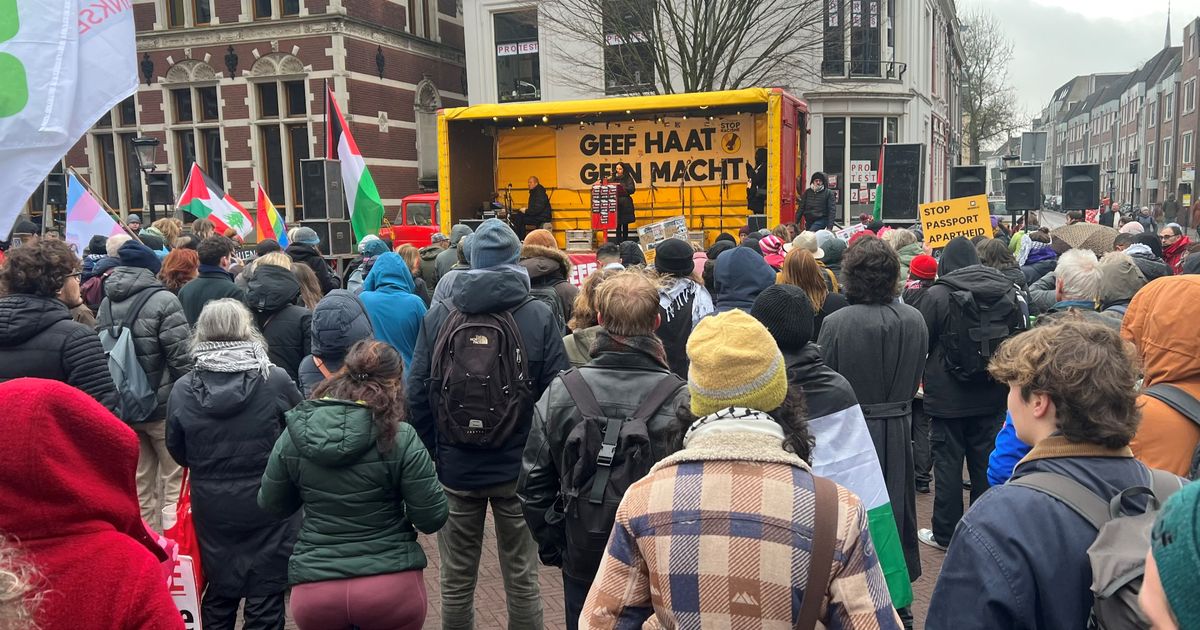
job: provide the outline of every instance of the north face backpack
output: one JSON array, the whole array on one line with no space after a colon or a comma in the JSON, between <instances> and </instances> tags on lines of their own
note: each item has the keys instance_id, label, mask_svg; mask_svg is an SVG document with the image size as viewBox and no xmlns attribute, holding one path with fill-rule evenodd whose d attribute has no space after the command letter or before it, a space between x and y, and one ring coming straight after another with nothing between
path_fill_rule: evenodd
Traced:
<instances>
[{"instance_id":1,"label":"north face backpack","mask_svg":"<svg viewBox=\"0 0 1200 630\"><path fill-rule=\"evenodd\" d=\"M528 298L514 309L499 313L469 314L453 309L440 330L433 347L428 395L436 414L439 436L446 444L475 448L491 448L504 444L522 423L522 411L533 398L529 359L513 314L534 300Z\"/></svg>"},{"instance_id":2,"label":"north face backpack","mask_svg":"<svg viewBox=\"0 0 1200 630\"><path fill-rule=\"evenodd\" d=\"M665 374L645 397L633 413L627 417L609 417L604 414L593 392L577 368L561 373L562 382L575 404L582 419L566 437L560 482L560 508L564 515L566 554L570 564L563 568L576 576L594 575L600 565L614 522L617 508L630 485L648 474L655 461L650 445L647 421L685 386L685 382L674 374Z\"/></svg>"},{"instance_id":3,"label":"north face backpack","mask_svg":"<svg viewBox=\"0 0 1200 630\"><path fill-rule=\"evenodd\" d=\"M113 383L118 394L117 411L120 418L130 425L148 420L157 407L157 391L139 362L137 357L132 328L144 306L154 294L165 289L157 286L140 290L133 298L125 318L119 322L112 316L112 301L105 302L102 307L111 325L99 330L99 337L108 359L108 365Z\"/></svg>"},{"instance_id":4,"label":"north face backpack","mask_svg":"<svg viewBox=\"0 0 1200 630\"><path fill-rule=\"evenodd\" d=\"M1092 574L1093 605L1088 622L1088 629L1107 630L1145 629L1151 626L1142 614L1138 600L1152 528L1161 507L1182 484L1175 475L1150 468L1152 489L1144 486L1135 486L1124 490L1109 501L1105 501L1090 490L1071 478L1051 472L1037 472L1016 479L1008 483L1033 489L1053 497L1087 520L1099 532L1087 551ZM1126 514L1122 506L1124 499L1148 494L1147 507L1141 514Z\"/></svg>"},{"instance_id":5,"label":"north face backpack","mask_svg":"<svg viewBox=\"0 0 1200 630\"><path fill-rule=\"evenodd\" d=\"M1143 393L1162 402L1195 424L1200 425L1200 402L1181 388L1165 383L1160 383L1147 388ZM1200 444L1194 451L1187 479L1196 480L1200 475Z\"/></svg>"},{"instance_id":6,"label":"north face backpack","mask_svg":"<svg viewBox=\"0 0 1200 630\"><path fill-rule=\"evenodd\" d=\"M560 337L567 335L567 327L566 323L563 303L554 287L563 282L567 282L564 280L560 280L551 284L547 285L532 287L530 291L530 297L547 305L550 309L556 325Z\"/></svg>"},{"instance_id":7,"label":"north face backpack","mask_svg":"<svg viewBox=\"0 0 1200 630\"><path fill-rule=\"evenodd\" d=\"M1016 286L1011 284L1001 297L990 303L979 301L968 285L959 283L957 277L938 278L936 283L950 288L949 324L941 336L943 348L944 364L949 374L961 381L974 381L986 376L988 364L1002 343L1025 327L1025 319L1021 311L1020 300Z\"/></svg>"}]
</instances>

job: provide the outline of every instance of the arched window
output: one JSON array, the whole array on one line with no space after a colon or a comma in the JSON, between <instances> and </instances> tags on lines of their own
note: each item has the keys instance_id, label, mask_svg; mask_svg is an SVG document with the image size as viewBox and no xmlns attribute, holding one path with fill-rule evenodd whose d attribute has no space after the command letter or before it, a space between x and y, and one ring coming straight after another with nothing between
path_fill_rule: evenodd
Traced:
<instances>
[{"instance_id":1,"label":"arched window","mask_svg":"<svg viewBox=\"0 0 1200 630\"><path fill-rule=\"evenodd\" d=\"M186 180L193 163L197 163L211 179L223 186L225 182L219 87L215 70L203 61L189 59L178 62L169 69L162 81L167 97L166 112L167 132L167 150L175 181L181 187Z\"/></svg>"},{"instance_id":2,"label":"arched window","mask_svg":"<svg viewBox=\"0 0 1200 630\"><path fill-rule=\"evenodd\" d=\"M309 108L312 97L306 76L307 70L302 61L292 54L272 53L259 58L250 69L250 80L253 86L252 111L256 138L253 148L256 176L277 208L286 208L288 222L298 220L301 215L302 198L300 176L301 160L311 157L311 137L309 122Z\"/></svg>"}]
</instances>

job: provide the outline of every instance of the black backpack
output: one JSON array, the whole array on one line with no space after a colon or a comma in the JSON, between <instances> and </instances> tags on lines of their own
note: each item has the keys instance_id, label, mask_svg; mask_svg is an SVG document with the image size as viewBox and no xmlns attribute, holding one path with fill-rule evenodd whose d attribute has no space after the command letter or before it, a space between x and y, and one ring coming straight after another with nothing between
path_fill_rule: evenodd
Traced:
<instances>
[{"instance_id":1,"label":"black backpack","mask_svg":"<svg viewBox=\"0 0 1200 630\"><path fill-rule=\"evenodd\" d=\"M1200 401L1176 386L1164 383L1160 383L1147 388L1143 393L1162 402L1195 424L1200 425ZM1187 477L1191 480L1196 480L1200 475L1200 444L1193 453L1192 460Z\"/></svg>"},{"instance_id":2,"label":"black backpack","mask_svg":"<svg viewBox=\"0 0 1200 630\"><path fill-rule=\"evenodd\" d=\"M433 347L429 386L430 399L437 418L437 429L441 440L450 445L479 448L494 448L507 442L525 419L522 411L528 407L534 396L528 356L513 313L534 300L528 298L515 308L506 312L469 314L453 309L442 326Z\"/></svg>"},{"instance_id":3,"label":"black backpack","mask_svg":"<svg viewBox=\"0 0 1200 630\"><path fill-rule=\"evenodd\" d=\"M549 284L542 285L531 287L530 293L530 297L547 305L549 308L558 330L558 335L561 337L567 335L567 326L565 318L565 312L563 303L554 287L567 281L560 279Z\"/></svg>"},{"instance_id":4,"label":"black backpack","mask_svg":"<svg viewBox=\"0 0 1200 630\"><path fill-rule=\"evenodd\" d=\"M949 374L960 381L978 381L986 376L989 362L1003 342L1026 327L1026 321L1021 309L1021 302L1016 285L1010 283L1005 293L990 303L978 301L969 284L951 275L935 281L950 289L949 324L941 336L944 366Z\"/></svg>"},{"instance_id":5,"label":"black backpack","mask_svg":"<svg viewBox=\"0 0 1200 630\"><path fill-rule=\"evenodd\" d=\"M564 517L566 544L564 571L576 576L591 576L597 572L614 523L616 511L629 486L646 475L656 462L651 449L647 421L665 404L674 397L686 383L674 374L664 375L629 417L617 418L605 416L592 391L577 368L561 373L561 379L583 419L569 433L564 445L563 466L560 472L560 495L557 507Z\"/></svg>"}]
</instances>

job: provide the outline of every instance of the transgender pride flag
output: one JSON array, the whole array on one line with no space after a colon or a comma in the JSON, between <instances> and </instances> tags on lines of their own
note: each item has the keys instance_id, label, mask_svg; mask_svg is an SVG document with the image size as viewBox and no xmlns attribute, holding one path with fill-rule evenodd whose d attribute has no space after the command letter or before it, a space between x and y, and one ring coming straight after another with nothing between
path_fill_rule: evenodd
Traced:
<instances>
[{"instance_id":1,"label":"transgender pride flag","mask_svg":"<svg viewBox=\"0 0 1200 630\"><path fill-rule=\"evenodd\" d=\"M74 173L69 173L68 178L68 195L66 217L65 240L74 246L80 256L84 255L92 237L96 235L107 237L123 233L123 229L108 213L94 196L83 185Z\"/></svg>"}]
</instances>

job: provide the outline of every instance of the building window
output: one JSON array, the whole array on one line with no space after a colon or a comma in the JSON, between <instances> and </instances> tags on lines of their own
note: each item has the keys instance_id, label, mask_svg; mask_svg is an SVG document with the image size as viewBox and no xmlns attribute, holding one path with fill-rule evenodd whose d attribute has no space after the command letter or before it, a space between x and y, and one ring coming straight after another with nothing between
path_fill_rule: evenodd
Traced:
<instances>
[{"instance_id":1,"label":"building window","mask_svg":"<svg viewBox=\"0 0 1200 630\"><path fill-rule=\"evenodd\" d=\"M1169 93L1165 95L1164 102L1164 107L1163 122L1168 122L1172 120L1174 115L1174 93Z\"/></svg>"},{"instance_id":2,"label":"building window","mask_svg":"<svg viewBox=\"0 0 1200 630\"><path fill-rule=\"evenodd\" d=\"M605 91L608 95L653 92L655 81L653 60L654 54L650 37L653 30L655 3L632 0L604 0L603 26L605 34L604 65L605 71Z\"/></svg>"},{"instance_id":3,"label":"building window","mask_svg":"<svg viewBox=\"0 0 1200 630\"><path fill-rule=\"evenodd\" d=\"M300 11L300 0L253 0L254 17L258 20L263 20L278 17L283 17L299 15Z\"/></svg>"},{"instance_id":4,"label":"building window","mask_svg":"<svg viewBox=\"0 0 1200 630\"><path fill-rule=\"evenodd\" d=\"M824 138L822 170L830 179L830 187L836 192L840 188L841 174L845 167L845 159L846 119L841 117L825 117L824 122ZM835 178L838 184L834 185Z\"/></svg>"},{"instance_id":5,"label":"building window","mask_svg":"<svg viewBox=\"0 0 1200 630\"><path fill-rule=\"evenodd\" d=\"M259 180L274 204L285 209L289 220L295 220L301 215L302 201L300 175L301 160L310 158L310 134L307 120L309 97L307 82L302 79L261 82L255 85L256 107L260 117L256 124L258 139L256 160L259 164Z\"/></svg>"},{"instance_id":6,"label":"building window","mask_svg":"<svg viewBox=\"0 0 1200 630\"><path fill-rule=\"evenodd\" d=\"M110 207L128 212L140 210L143 206L143 190L140 171L132 143L133 138L138 137L136 114L137 108L135 97L130 96L101 118L92 130L94 153L93 168L90 173L92 186Z\"/></svg>"},{"instance_id":7,"label":"building window","mask_svg":"<svg viewBox=\"0 0 1200 630\"><path fill-rule=\"evenodd\" d=\"M1164 170L1164 175L1168 174L1168 170L1172 165L1172 139L1168 138L1162 141L1162 153L1161 164Z\"/></svg>"},{"instance_id":8,"label":"building window","mask_svg":"<svg viewBox=\"0 0 1200 630\"><path fill-rule=\"evenodd\" d=\"M166 5L167 23L170 28L181 28L199 25L206 25L211 23L211 0L165 0Z\"/></svg>"},{"instance_id":9,"label":"building window","mask_svg":"<svg viewBox=\"0 0 1200 630\"><path fill-rule=\"evenodd\" d=\"M1181 135L1180 160L1180 164L1185 165L1193 163L1193 132L1189 131Z\"/></svg>"},{"instance_id":10,"label":"building window","mask_svg":"<svg viewBox=\"0 0 1200 630\"><path fill-rule=\"evenodd\" d=\"M1183 113L1189 113L1195 110L1196 104L1196 79L1191 79L1184 83L1183 102L1184 100Z\"/></svg>"},{"instance_id":11,"label":"building window","mask_svg":"<svg viewBox=\"0 0 1200 630\"><path fill-rule=\"evenodd\" d=\"M170 90L171 108L173 115L170 139L174 147L178 181L185 182L193 163L199 164L208 176L220 185L224 185L224 166L220 125L218 87L210 85L178 87Z\"/></svg>"},{"instance_id":12,"label":"building window","mask_svg":"<svg viewBox=\"0 0 1200 630\"><path fill-rule=\"evenodd\" d=\"M494 14L494 37L496 52L498 98L500 102L508 102L540 100L540 59L536 10L521 11Z\"/></svg>"},{"instance_id":13,"label":"building window","mask_svg":"<svg viewBox=\"0 0 1200 630\"><path fill-rule=\"evenodd\" d=\"M431 3L427 0L408 0L407 6L408 28L410 33L419 37L431 38L430 19L430 7Z\"/></svg>"},{"instance_id":14,"label":"building window","mask_svg":"<svg viewBox=\"0 0 1200 630\"><path fill-rule=\"evenodd\" d=\"M825 0L823 58L821 71L823 76L845 76L845 43L844 4L839 0Z\"/></svg>"}]
</instances>

